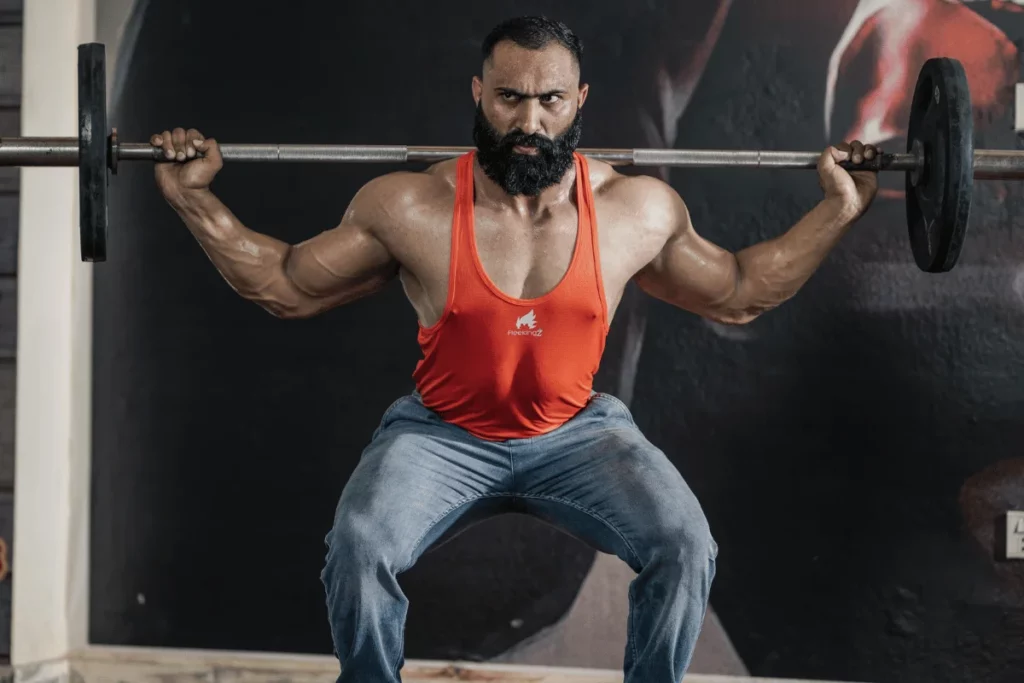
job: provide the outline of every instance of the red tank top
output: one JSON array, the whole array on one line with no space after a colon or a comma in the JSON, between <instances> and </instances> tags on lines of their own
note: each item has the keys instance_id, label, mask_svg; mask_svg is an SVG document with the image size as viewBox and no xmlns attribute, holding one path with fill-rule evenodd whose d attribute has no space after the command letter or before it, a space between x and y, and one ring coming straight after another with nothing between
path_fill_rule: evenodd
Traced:
<instances>
[{"instance_id":1,"label":"red tank top","mask_svg":"<svg viewBox=\"0 0 1024 683\"><path fill-rule=\"evenodd\" d=\"M458 160L447 301L440 321L428 328L420 326L418 336L423 355L413 374L424 404L446 420L485 440L494 441L535 436L554 430L586 407L605 346L608 329L607 305L602 284L593 197L586 159L575 154L578 225L575 248L566 274L551 291L534 299L517 299L502 293L487 276L477 253L474 229L474 152L469 152Z\"/></svg>"}]
</instances>

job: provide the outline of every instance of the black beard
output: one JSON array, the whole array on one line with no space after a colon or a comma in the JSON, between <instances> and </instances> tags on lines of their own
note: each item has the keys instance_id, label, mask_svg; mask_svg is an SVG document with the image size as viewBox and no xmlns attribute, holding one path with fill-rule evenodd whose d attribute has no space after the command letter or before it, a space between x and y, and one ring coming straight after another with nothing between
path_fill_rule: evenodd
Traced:
<instances>
[{"instance_id":1,"label":"black beard","mask_svg":"<svg viewBox=\"0 0 1024 683\"><path fill-rule=\"evenodd\" d=\"M574 120L565 132L553 139L536 134L526 135L516 128L503 136L498 133L483 114L482 108L478 105L476 111L473 136L477 149L477 158L486 175L511 195L538 196L542 190L559 182L574 163L574 153L580 141L582 124L581 111L577 110ZM520 154L514 151L515 146L536 147L536 154L530 155Z\"/></svg>"}]
</instances>

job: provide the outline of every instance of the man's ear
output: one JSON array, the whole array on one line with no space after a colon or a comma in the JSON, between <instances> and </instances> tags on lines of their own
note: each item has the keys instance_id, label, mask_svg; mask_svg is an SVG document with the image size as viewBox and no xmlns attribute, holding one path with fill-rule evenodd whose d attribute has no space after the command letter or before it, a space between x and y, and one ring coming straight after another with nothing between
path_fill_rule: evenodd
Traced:
<instances>
[{"instance_id":1,"label":"man's ear","mask_svg":"<svg viewBox=\"0 0 1024 683\"><path fill-rule=\"evenodd\" d=\"M580 86L579 91L578 101L577 108L581 109L587 97L589 90L589 84L584 83Z\"/></svg>"},{"instance_id":2,"label":"man's ear","mask_svg":"<svg viewBox=\"0 0 1024 683\"><path fill-rule=\"evenodd\" d=\"M482 79L478 76L474 76L472 80L472 92L475 105L479 105L482 98L483 88Z\"/></svg>"}]
</instances>

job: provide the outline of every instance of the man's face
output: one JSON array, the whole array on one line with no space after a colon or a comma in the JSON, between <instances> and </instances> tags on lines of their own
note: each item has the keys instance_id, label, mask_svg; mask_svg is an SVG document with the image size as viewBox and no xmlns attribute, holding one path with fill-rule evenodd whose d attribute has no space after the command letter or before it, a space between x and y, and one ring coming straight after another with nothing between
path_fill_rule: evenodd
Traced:
<instances>
[{"instance_id":1,"label":"man's face","mask_svg":"<svg viewBox=\"0 0 1024 683\"><path fill-rule=\"evenodd\" d=\"M560 180L573 163L573 153L579 143L582 121L580 111L587 94L587 85L579 85L579 72L571 52L554 41L541 50L529 50L506 40L496 46L491 58L485 63L483 78L474 78L473 90L477 108L474 126L474 140L478 150L477 157L485 173L511 195L535 196Z\"/></svg>"}]
</instances>

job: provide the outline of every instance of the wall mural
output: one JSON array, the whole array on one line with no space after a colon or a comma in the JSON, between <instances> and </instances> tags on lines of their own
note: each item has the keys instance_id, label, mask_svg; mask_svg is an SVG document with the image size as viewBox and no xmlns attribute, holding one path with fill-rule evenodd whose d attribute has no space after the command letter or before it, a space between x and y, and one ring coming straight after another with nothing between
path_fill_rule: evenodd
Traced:
<instances>
[{"instance_id":1,"label":"wall mural","mask_svg":"<svg viewBox=\"0 0 1024 683\"><path fill-rule=\"evenodd\" d=\"M693 671L863 681L1015 680L1024 665L1024 565L998 561L998 515L1024 505L1024 382L1024 240L1020 240L1020 185L990 180L977 184L969 240L956 271L937 277L916 271L907 245L901 175L891 174L877 202L795 300L748 327L728 328L696 319L630 290L619 309L597 385L629 403L642 430L671 457L703 503L721 550L710 610ZM117 71L112 119L124 139L140 139L169 126L192 125L223 141L469 144L472 116L469 85L485 30L510 14L544 13L567 22L586 42L585 78L591 83L583 145L814 150L846 137L903 150L910 95L921 63L935 55L962 60L972 89L978 147L1016 148L1011 118L1024 18L1022 3L930 0L568 2L410 3L251 2L242 14L220 2L137 1ZM340 491L387 404L412 387L416 321L398 288L307 322L276 321L231 293L154 188L150 171L132 164L116 176L111 217L117 251L96 274L95 407L91 640L98 643L330 653L320 576L325 535ZM509 516L485 522L427 554L401 581L411 603L406 637L408 658L453 658L619 668L624 641L627 568L526 517ZM646 169L673 184L686 200L698 231L729 249L787 230L820 196L813 173ZM240 167L219 177L218 193L249 226L295 242L335 224L353 192L385 167Z\"/></svg>"}]
</instances>

